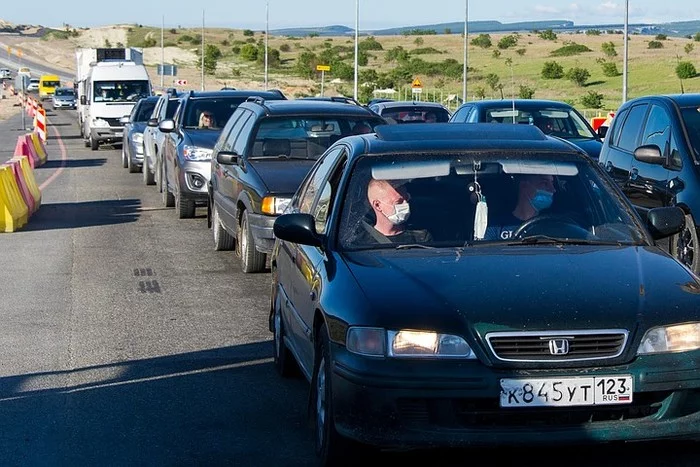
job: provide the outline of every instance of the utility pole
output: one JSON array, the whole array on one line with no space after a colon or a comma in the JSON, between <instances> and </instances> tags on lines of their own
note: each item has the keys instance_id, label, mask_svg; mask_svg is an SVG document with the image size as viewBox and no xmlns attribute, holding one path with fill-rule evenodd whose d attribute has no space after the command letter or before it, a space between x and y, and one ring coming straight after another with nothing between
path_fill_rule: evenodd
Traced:
<instances>
[{"instance_id":1,"label":"utility pole","mask_svg":"<svg viewBox=\"0 0 700 467\"><path fill-rule=\"evenodd\" d=\"M205 85L204 56L204 49L205 43L204 39L205 19L205 11L203 8L202 15L202 23L201 46L201 91L205 91Z\"/></svg>"},{"instance_id":2,"label":"utility pole","mask_svg":"<svg viewBox=\"0 0 700 467\"><path fill-rule=\"evenodd\" d=\"M356 0L355 28L355 34L354 57L354 99L358 101L358 66L359 38L359 10L360 6L359 4L359 0Z\"/></svg>"},{"instance_id":3,"label":"utility pole","mask_svg":"<svg viewBox=\"0 0 700 467\"><path fill-rule=\"evenodd\" d=\"M625 8L624 31L624 47L623 80L622 103L624 103L627 101L628 93L628 42L629 44L628 25L629 0L625 0Z\"/></svg>"},{"instance_id":4,"label":"utility pole","mask_svg":"<svg viewBox=\"0 0 700 467\"><path fill-rule=\"evenodd\" d=\"M164 76L165 72L164 67L164 15L162 16L161 37L161 73L160 86L162 90L164 86Z\"/></svg>"},{"instance_id":5,"label":"utility pole","mask_svg":"<svg viewBox=\"0 0 700 467\"><path fill-rule=\"evenodd\" d=\"M268 47L269 25L269 0L266 0L266 17L265 40L265 49L264 84L264 88L267 92L268 88Z\"/></svg>"},{"instance_id":6,"label":"utility pole","mask_svg":"<svg viewBox=\"0 0 700 467\"><path fill-rule=\"evenodd\" d=\"M462 95L463 103L467 101L467 84L468 62L468 0L465 0L465 9L464 32L464 39L463 62L464 60L463 69L463 89Z\"/></svg>"}]
</instances>

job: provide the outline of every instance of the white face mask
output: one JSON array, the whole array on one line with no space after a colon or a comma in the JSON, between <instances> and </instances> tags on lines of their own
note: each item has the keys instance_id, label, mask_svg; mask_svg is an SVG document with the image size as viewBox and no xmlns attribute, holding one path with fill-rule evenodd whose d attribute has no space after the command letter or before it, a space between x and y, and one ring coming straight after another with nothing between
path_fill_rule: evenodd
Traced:
<instances>
[{"instance_id":1,"label":"white face mask","mask_svg":"<svg viewBox=\"0 0 700 467\"><path fill-rule=\"evenodd\" d=\"M394 205L394 213L386 216L389 221L395 225L404 223L408 219L410 215L410 206L407 200L402 203Z\"/></svg>"}]
</instances>

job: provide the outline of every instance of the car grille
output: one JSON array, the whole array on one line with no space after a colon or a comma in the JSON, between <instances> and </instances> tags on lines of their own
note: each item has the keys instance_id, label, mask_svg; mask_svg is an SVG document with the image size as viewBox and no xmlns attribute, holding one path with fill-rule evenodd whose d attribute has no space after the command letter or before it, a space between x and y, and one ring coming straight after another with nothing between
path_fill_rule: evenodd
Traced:
<instances>
[{"instance_id":1,"label":"car grille","mask_svg":"<svg viewBox=\"0 0 700 467\"><path fill-rule=\"evenodd\" d=\"M664 402L672 393L668 392L653 392L649 393L635 393L633 403L622 406L572 407L508 409L499 408L498 399L401 399L396 402L400 421L406 426L439 426L449 428L468 428L511 427L556 426L560 427L577 426L602 422L632 420L655 416L661 409Z\"/></svg>"},{"instance_id":2,"label":"car grille","mask_svg":"<svg viewBox=\"0 0 700 467\"><path fill-rule=\"evenodd\" d=\"M595 331L519 332L491 333L485 337L495 357L503 361L533 362L582 361L618 357L624 350L628 335L626 330L599 330Z\"/></svg>"},{"instance_id":3,"label":"car grille","mask_svg":"<svg viewBox=\"0 0 700 467\"><path fill-rule=\"evenodd\" d=\"M120 118L102 118L106 121L107 121L110 127L123 127L123 125L120 121Z\"/></svg>"}]
</instances>

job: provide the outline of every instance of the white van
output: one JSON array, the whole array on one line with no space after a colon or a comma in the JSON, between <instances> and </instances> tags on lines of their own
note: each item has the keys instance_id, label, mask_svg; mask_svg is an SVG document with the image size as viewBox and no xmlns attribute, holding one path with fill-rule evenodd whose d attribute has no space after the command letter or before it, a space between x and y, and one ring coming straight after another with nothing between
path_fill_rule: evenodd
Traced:
<instances>
[{"instance_id":1,"label":"white van","mask_svg":"<svg viewBox=\"0 0 700 467\"><path fill-rule=\"evenodd\" d=\"M138 100L151 95L151 84L147 71L143 65L127 61L121 62L99 62L90 68L85 84L85 94L80 96L80 103L83 108L84 117L82 124L86 147L97 150L100 144L106 143L110 144L122 142L123 128L120 118L131 113L132 108Z\"/></svg>"}]
</instances>

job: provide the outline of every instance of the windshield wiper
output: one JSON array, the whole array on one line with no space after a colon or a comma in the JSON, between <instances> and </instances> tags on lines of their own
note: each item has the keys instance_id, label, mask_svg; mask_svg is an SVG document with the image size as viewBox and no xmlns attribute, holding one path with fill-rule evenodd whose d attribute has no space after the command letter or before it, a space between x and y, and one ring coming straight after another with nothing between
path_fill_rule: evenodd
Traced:
<instances>
[{"instance_id":1,"label":"windshield wiper","mask_svg":"<svg viewBox=\"0 0 700 467\"><path fill-rule=\"evenodd\" d=\"M507 243L508 246L527 244L556 244L579 245L610 245L621 246L625 243L618 241L609 241L593 240L569 238L552 237L545 235L534 235L520 239L522 240Z\"/></svg>"},{"instance_id":2,"label":"windshield wiper","mask_svg":"<svg viewBox=\"0 0 700 467\"><path fill-rule=\"evenodd\" d=\"M435 249L435 247L426 245L418 244L405 244L401 245L397 245L396 250L409 249Z\"/></svg>"}]
</instances>

